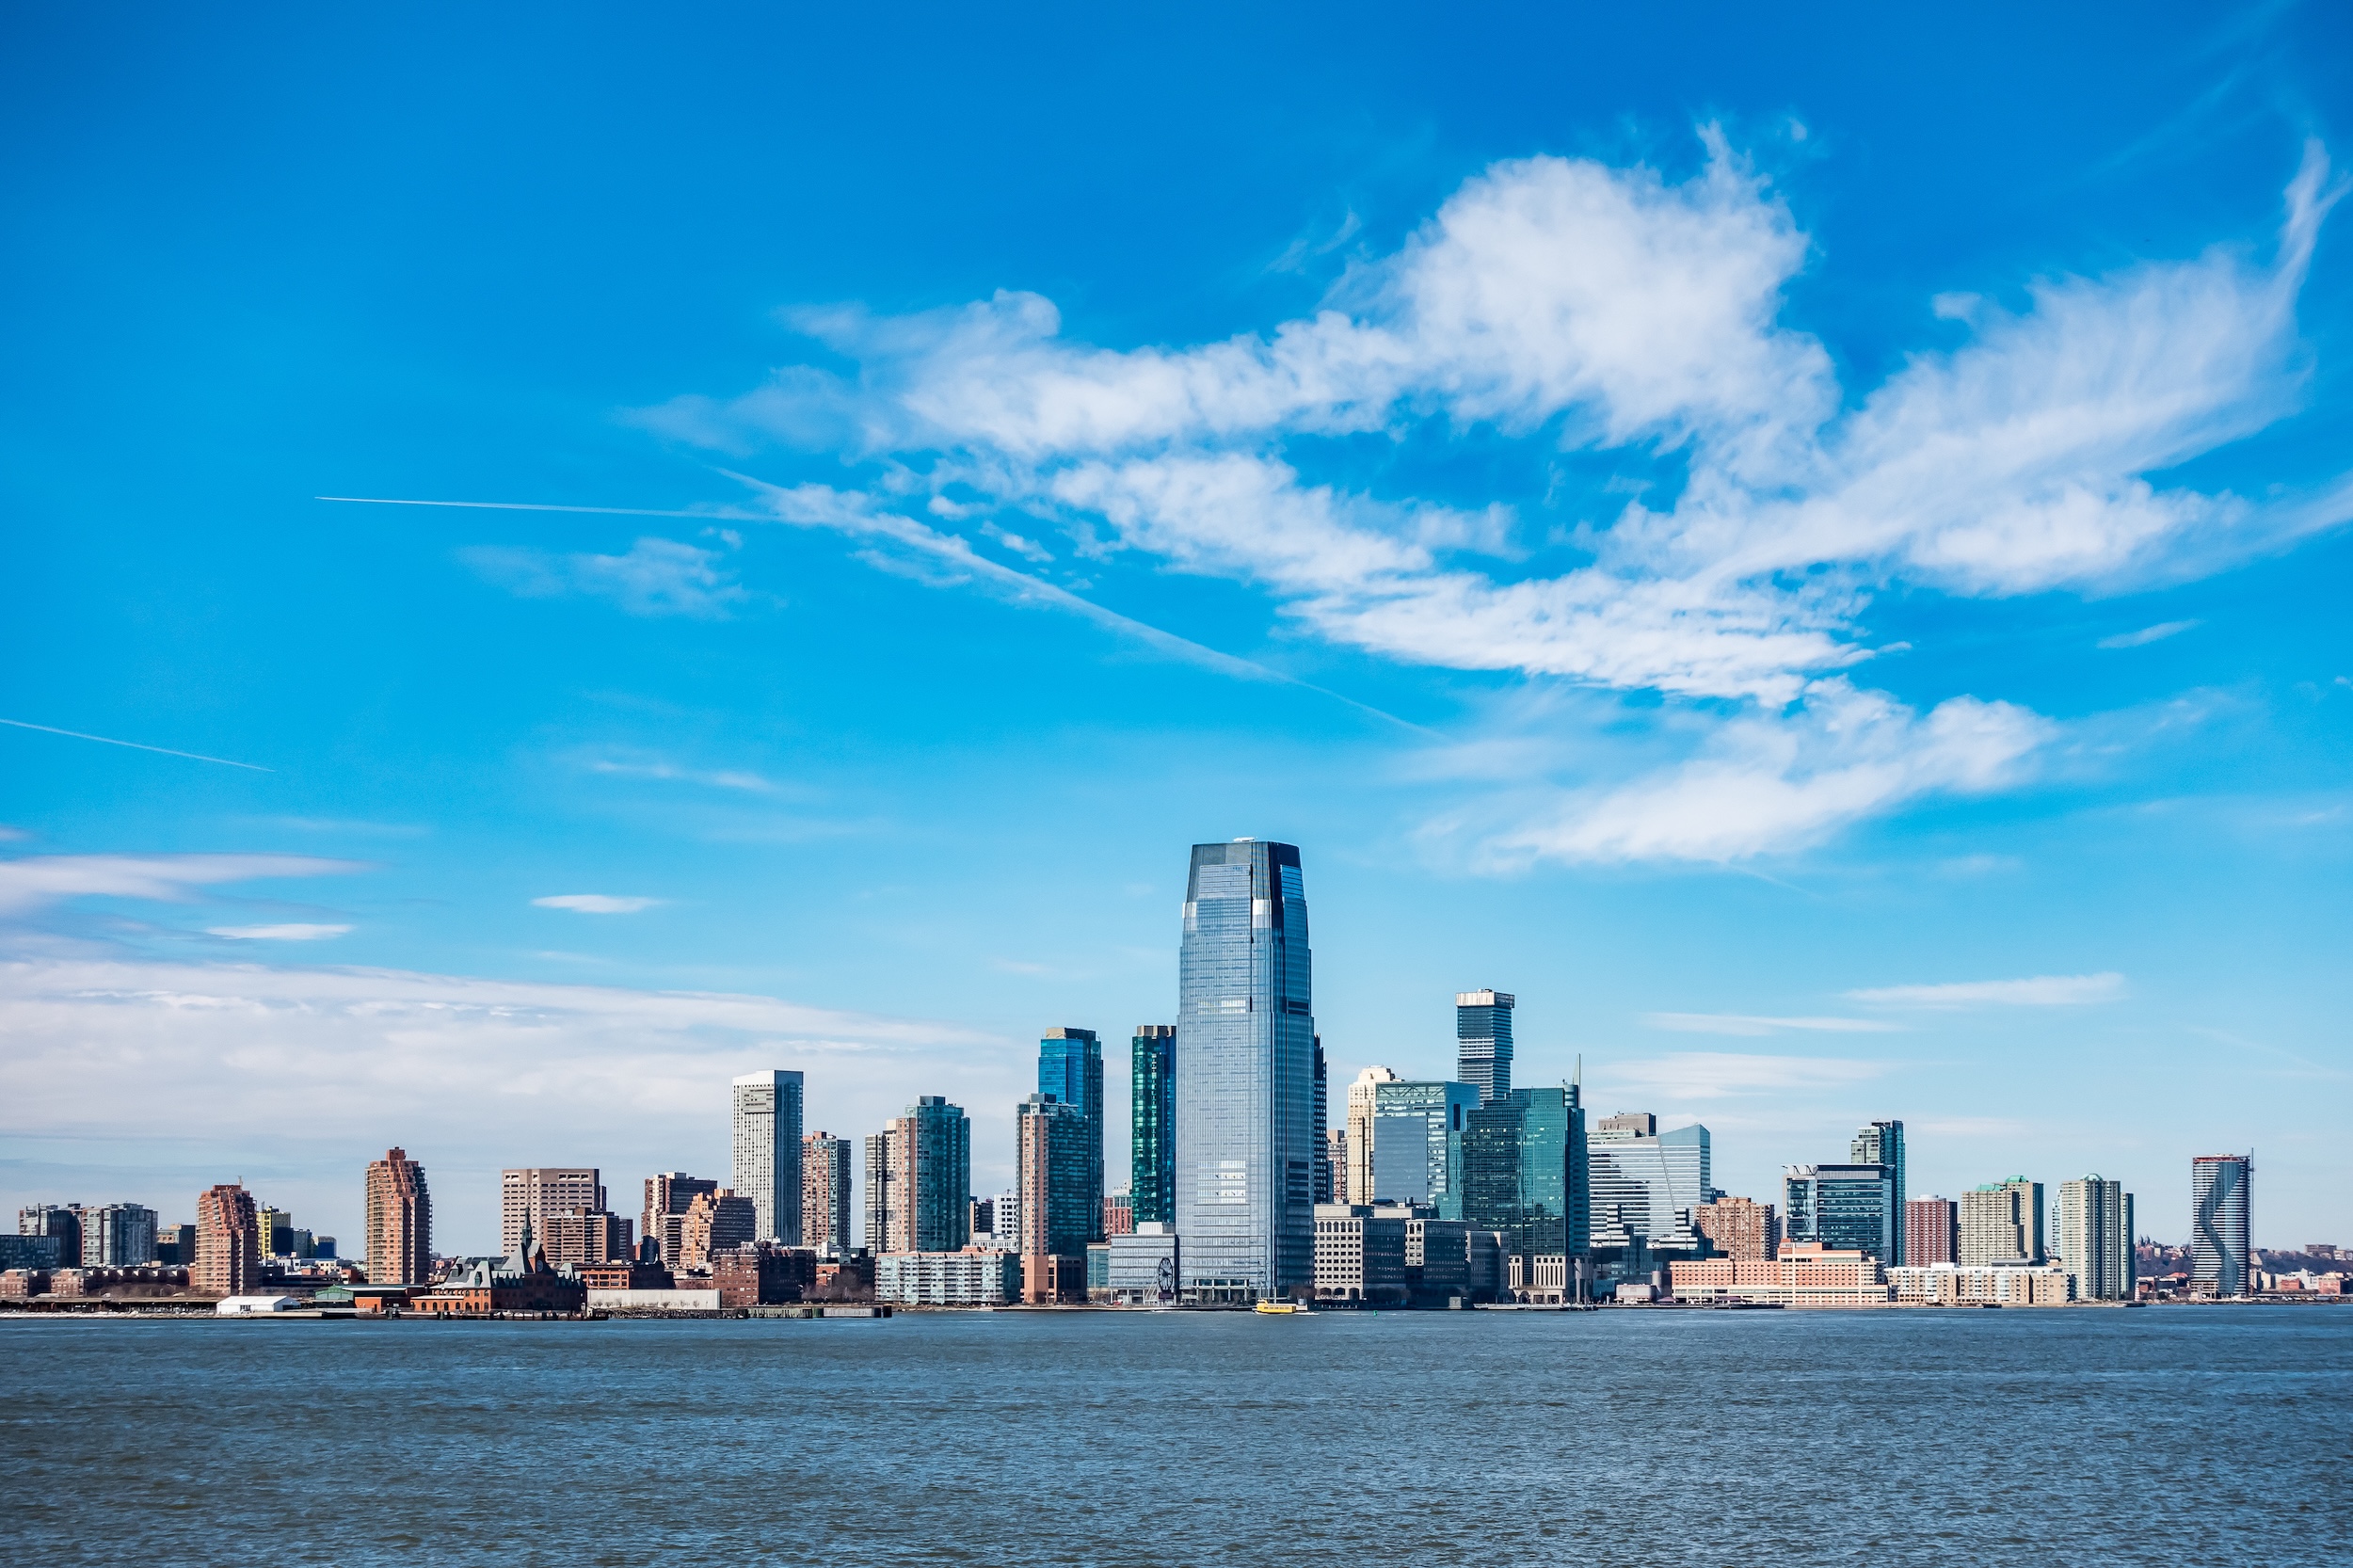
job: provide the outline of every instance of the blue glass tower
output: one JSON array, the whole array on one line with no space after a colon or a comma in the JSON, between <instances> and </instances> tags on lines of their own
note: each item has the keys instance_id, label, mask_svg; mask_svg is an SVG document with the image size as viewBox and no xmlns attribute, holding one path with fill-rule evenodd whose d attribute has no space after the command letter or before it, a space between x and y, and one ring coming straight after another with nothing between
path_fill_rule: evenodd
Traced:
<instances>
[{"instance_id":1,"label":"blue glass tower","mask_svg":"<svg viewBox=\"0 0 2353 1568\"><path fill-rule=\"evenodd\" d=\"M1084 1118L1088 1170L1083 1194L1093 1216L1083 1240L1103 1239L1102 1202L1104 1194L1104 1088L1101 1047L1095 1031L1064 1026L1048 1030L1040 1046L1038 1091L1063 1104L1077 1107Z\"/></svg>"},{"instance_id":2,"label":"blue glass tower","mask_svg":"<svg viewBox=\"0 0 2353 1568\"><path fill-rule=\"evenodd\" d=\"M1297 849L1288 844L1239 840L1193 847L1183 918L1176 1048L1176 1216L1185 1298L1197 1302L1241 1302L1289 1295L1313 1284L1313 1019L1307 914Z\"/></svg>"},{"instance_id":3,"label":"blue glass tower","mask_svg":"<svg viewBox=\"0 0 2353 1568\"><path fill-rule=\"evenodd\" d=\"M1156 1223L1174 1227L1176 1223L1175 1069L1175 1028L1167 1025L1138 1025L1131 1040L1131 1208L1134 1224Z\"/></svg>"}]
</instances>

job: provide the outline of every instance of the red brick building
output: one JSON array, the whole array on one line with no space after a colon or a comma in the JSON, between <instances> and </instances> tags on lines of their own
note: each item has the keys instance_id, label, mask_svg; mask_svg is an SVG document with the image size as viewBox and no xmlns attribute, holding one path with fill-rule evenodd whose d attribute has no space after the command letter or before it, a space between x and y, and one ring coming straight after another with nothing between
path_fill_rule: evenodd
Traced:
<instances>
[{"instance_id":1,"label":"red brick building","mask_svg":"<svg viewBox=\"0 0 2353 1568\"><path fill-rule=\"evenodd\" d=\"M586 1287L573 1268L552 1268L533 1237L529 1220L525 1220L518 1254L497 1264L481 1263L414 1299L409 1310L440 1317L489 1317L504 1314L578 1314L585 1308Z\"/></svg>"},{"instance_id":2,"label":"red brick building","mask_svg":"<svg viewBox=\"0 0 2353 1568\"><path fill-rule=\"evenodd\" d=\"M720 1292L720 1305L727 1308L782 1304L800 1302L815 1284L818 1262L814 1249L792 1248L770 1242L756 1242L715 1252L712 1258L712 1283Z\"/></svg>"},{"instance_id":3,"label":"red brick building","mask_svg":"<svg viewBox=\"0 0 2353 1568\"><path fill-rule=\"evenodd\" d=\"M222 1297L250 1293L257 1288L260 1249L256 1206L248 1192L238 1184L219 1184L206 1190L198 1199L197 1256L190 1282L195 1291Z\"/></svg>"},{"instance_id":4,"label":"red brick building","mask_svg":"<svg viewBox=\"0 0 2353 1568\"><path fill-rule=\"evenodd\" d=\"M366 1174L364 1254L370 1283L381 1285L424 1284L432 1273L431 1205L424 1167L407 1157L402 1147L392 1147L383 1159L370 1163Z\"/></svg>"}]
</instances>

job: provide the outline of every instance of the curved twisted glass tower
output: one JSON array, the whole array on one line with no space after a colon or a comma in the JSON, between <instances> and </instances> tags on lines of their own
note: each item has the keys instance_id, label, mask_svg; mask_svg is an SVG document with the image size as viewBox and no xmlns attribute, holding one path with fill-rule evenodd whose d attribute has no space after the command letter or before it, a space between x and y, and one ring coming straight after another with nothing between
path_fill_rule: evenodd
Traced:
<instances>
[{"instance_id":1,"label":"curved twisted glass tower","mask_svg":"<svg viewBox=\"0 0 2353 1568\"><path fill-rule=\"evenodd\" d=\"M1193 846L1183 914L1176 1048L1176 1205L1186 1300L1244 1303L1312 1285L1314 1127L1314 1040L1308 931L1298 850L1287 844L1241 840Z\"/></svg>"}]
</instances>

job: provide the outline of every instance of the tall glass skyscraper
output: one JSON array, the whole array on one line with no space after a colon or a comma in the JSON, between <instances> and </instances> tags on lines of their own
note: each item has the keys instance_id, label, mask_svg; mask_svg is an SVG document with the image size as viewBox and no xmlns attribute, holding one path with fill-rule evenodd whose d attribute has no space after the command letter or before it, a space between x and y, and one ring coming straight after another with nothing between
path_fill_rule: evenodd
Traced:
<instances>
[{"instance_id":1,"label":"tall glass skyscraper","mask_svg":"<svg viewBox=\"0 0 2353 1568\"><path fill-rule=\"evenodd\" d=\"M1908 1200L1905 1162L1903 1123L1899 1120L1874 1121L1857 1131L1850 1144L1850 1160L1857 1164L1876 1163L1888 1167L1893 1184L1895 1226L1890 1257L1898 1259L1907 1256L1905 1234L1905 1206Z\"/></svg>"},{"instance_id":2,"label":"tall glass skyscraper","mask_svg":"<svg viewBox=\"0 0 2353 1568\"><path fill-rule=\"evenodd\" d=\"M1475 1227L1500 1232L1506 1253L1522 1257L1557 1255L1577 1257L1589 1251L1590 1234L1585 1117L1576 1086L1518 1090L1466 1113L1464 1139L1464 1217Z\"/></svg>"},{"instance_id":3,"label":"tall glass skyscraper","mask_svg":"<svg viewBox=\"0 0 2353 1568\"><path fill-rule=\"evenodd\" d=\"M1134 1223L1176 1224L1175 1071L1175 1027L1167 1025L1138 1025L1131 1041L1131 1203Z\"/></svg>"},{"instance_id":4,"label":"tall glass skyscraper","mask_svg":"<svg viewBox=\"0 0 2353 1568\"><path fill-rule=\"evenodd\" d=\"M1466 1114L1481 1105L1479 1089L1468 1083L1399 1080L1373 1085L1372 1153L1373 1202L1431 1203L1441 1220L1463 1219L1463 1138Z\"/></svg>"},{"instance_id":5,"label":"tall glass skyscraper","mask_svg":"<svg viewBox=\"0 0 2353 1568\"><path fill-rule=\"evenodd\" d=\"M1193 846L1183 909L1176 1052L1176 1215L1185 1296L1191 1300L1240 1302L1285 1295L1312 1284L1314 1143L1312 984L1308 924L1298 851L1289 844L1241 840Z\"/></svg>"},{"instance_id":6,"label":"tall glass skyscraper","mask_svg":"<svg viewBox=\"0 0 2353 1568\"><path fill-rule=\"evenodd\" d=\"M2219 1296L2244 1296L2249 1291L2250 1211L2249 1180L2252 1161L2249 1157L2225 1155L2193 1159L2193 1226L2191 1240L2191 1281L2194 1291Z\"/></svg>"},{"instance_id":7,"label":"tall glass skyscraper","mask_svg":"<svg viewBox=\"0 0 2353 1568\"><path fill-rule=\"evenodd\" d=\"M1594 1246L1633 1247L1638 1238L1650 1244L1691 1245L1698 1238L1689 1222L1689 1211L1712 1199L1712 1148L1709 1131L1700 1124L1658 1134L1653 1114L1609 1116L1588 1147L1588 1176Z\"/></svg>"},{"instance_id":8,"label":"tall glass skyscraper","mask_svg":"<svg viewBox=\"0 0 2353 1568\"><path fill-rule=\"evenodd\" d=\"M738 1195L751 1199L757 1215L756 1239L800 1246L803 1240L803 1076L799 1071L771 1070L737 1077L731 1083L731 1188Z\"/></svg>"},{"instance_id":9,"label":"tall glass skyscraper","mask_svg":"<svg viewBox=\"0 0 2353 1568\"><path fill-rule=\"evenodd\" d=\"M1513 1017L1515 1000L1512 994L1487 989L1457 993L1458 1080L1479 1088L1482 1104L1499 1100L1510 1093L1513 1052Z\"/></svg>"},{"instance_id":10,"label":"tall glass skyscraper","mask_svg":"<svg viewBox=\"0 0 2353 1568\"><path fill-rule=\"evenodd\" d=\"M1065 1027L1049 1029L1041 1042L1038 1072L1039 1093L1078 1109L1084 1118L1088 1167L1084 1198L1096 1217L1082 1240L1102 1240L1102 1201L1104 1194L1104 1095L1103 1062L1099 1040L1093 1030Z\"/></svg>"}]
</instances>

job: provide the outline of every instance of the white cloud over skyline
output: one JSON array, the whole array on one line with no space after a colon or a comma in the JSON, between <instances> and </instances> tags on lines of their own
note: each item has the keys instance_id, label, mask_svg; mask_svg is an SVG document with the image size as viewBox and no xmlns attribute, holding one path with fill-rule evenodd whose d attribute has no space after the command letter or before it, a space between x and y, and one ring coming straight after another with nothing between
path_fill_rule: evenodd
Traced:
<instances>
[{"instance_id":1,"label":"white cloud over skyline","mask_svg":"<svg viewBox=\"0 0 2353 1568\"><path fill-rule=\"evenodd\" d=\"M593 915L615 915L637 913L658 905L665 901L650 897L581 893L541 896L531 901L533 906Z\"/></svg>"},{"instance_id":2,"label":"white cloud over skyline","mask_svg":"<svg viewBox=\"0 0 2353 1568\"><path fill-rule=\"evenodd\" d=\"M2089 1005L2120 1000L2125 993L2125 976L2113 971L2085 975L2035 977L2009 980L1889 986L1846 991L1847 1000L1871 1004L1941 1009L1983 1006L2018 1006L2036 1007Z\"/></svg>"},{"instance_id":3,"label":"white cloud over skyline","mask_svg":"<svg viewBox=\"0 0 2353 1568\"><path fill-rule=\"evenodd\" d=\"M1960 349L1921 353L1851 406L1821 343L1782 322L1785 292L1811 248L1785 200L1711 128L1705 168L1679 184L1648 168L1548 156L1499 162L1464 184L1400 250L1352 270L1316 313L1216 344L1116 351L1065 341L1054 305L1028 293L895 319L851 308L793 311L792 323L857 367L849 375L793 365L741 398L681 398L639 417L664 433L730 452L774 440L882 465L872 488L761 487L774 515L941 562L962 553L977 580L1017 579L1034 600L1070 597L911 516L982 520L976 534L1033 564L1046 551L990 517L1026 517L1064 530L1078 552L1248 583L1315 636L1403 664L1658 694L1720 721L1691 758L1623 788L1570 783L1490 832L1470 856L1494 870L1533 861L1727 860L1807 847L1850 823L1935 794L2010 788L2057 731L2049 721L1995 696L1956 692L1922 711L1855 684L1872 592L1899 582L1968 597L2110 590L2201 573L2353 512L2346 489L2273 502L2156 484L2147 477L2255 431L2294 408L2301 384L2294 310L2321 221L2340 191L2316 143L2285 193L2285 218L2267 262L2233 248L2034 284L2015 313L1969 298L1938 302L1971 333ZM1585 565L1525 572L1530 520L1487 499L1378 493L1314 458L1317 437L1477 429L1528 448L1597 453L1641 479L1634 500L1574 531Z\"/></svg>"}]
</instances>

